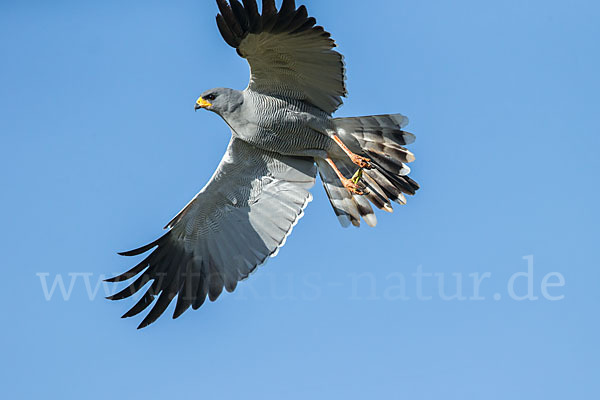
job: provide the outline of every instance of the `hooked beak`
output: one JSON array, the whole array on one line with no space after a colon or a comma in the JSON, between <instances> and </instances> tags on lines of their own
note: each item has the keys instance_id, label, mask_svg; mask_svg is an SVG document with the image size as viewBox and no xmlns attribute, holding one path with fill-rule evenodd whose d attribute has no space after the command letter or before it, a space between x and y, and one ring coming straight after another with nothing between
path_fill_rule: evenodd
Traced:
<instances>
[{"instance_id":1,"label":"hooked beak","mask_svg":"<svg viewBox=\"0 0 600 400\"><path fill-rule=\"evenodd\" d=\"M212 106L212 104L201 97L196 101L195 106L195 111L199 110L197 109L202 109L207 108Z\"/></svg>"}]
</instances>

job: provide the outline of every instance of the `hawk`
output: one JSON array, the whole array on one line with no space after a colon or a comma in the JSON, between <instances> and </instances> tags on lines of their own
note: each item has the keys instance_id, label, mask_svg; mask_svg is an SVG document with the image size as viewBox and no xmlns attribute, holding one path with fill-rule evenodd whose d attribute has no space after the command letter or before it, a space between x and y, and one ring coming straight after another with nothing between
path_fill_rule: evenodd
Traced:
<instances>
[{"instance_id":1,"label":"hawk","mask_svg":"<svg viewBox=\"0 0 600 400\"><path fill-rule=\"evenodd\" d=\"M109 298L113 300L128 298L152 282L141 298L123 317L133 317L155 303L138 328L144 328L158 319L177 296L174 319L190 308L197 309L208 299L215 301L224 290L231 292L260 265L278 253L312 197L309 191L319 174L334 211L343 226L360 226L361 218L368 226L375 226L377 221L371 205L392 213L392 202L406 204L405 195L414 195L420 186L408 176L414 155L404 147L415 140L415 136L403 130L409 120L400 114L342 118L332 118L346 94L344 61L329 33L307 14L306 6L296 7L295 0L284 0L278 11L274 0L263 0L260 13L256 0L217 0L219 12L215 20L224 41L249 63L251 73L248 87L241 91L224 88L211 89L203 93L194 107L217 113L231 129L231 139L225 154L212 178L195 197L166 227L167 233L152 243L120 255L135 256L151 251L145 259L126 272L107 281L118 282L134 279L127 287Z\"/></svg>"}]
</instances>

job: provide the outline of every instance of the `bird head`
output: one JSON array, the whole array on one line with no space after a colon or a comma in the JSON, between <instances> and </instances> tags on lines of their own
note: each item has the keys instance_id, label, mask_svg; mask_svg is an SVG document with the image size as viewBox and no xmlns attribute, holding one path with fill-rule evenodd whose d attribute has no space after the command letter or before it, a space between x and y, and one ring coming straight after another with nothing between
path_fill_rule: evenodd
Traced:
<instances>
[{"instance_id":1,"label":"bird head","mask_svg":"<svg viewBox=\"0 0 600 400\"><path fill-rule=\"evenodd\" d=\"M198 99L195 104L195 110L204 109L214 112L222 116L233 111L243 103L243 97L240 91L224 88L215 88L204 92Z\"/></svg>"}]
</instances>

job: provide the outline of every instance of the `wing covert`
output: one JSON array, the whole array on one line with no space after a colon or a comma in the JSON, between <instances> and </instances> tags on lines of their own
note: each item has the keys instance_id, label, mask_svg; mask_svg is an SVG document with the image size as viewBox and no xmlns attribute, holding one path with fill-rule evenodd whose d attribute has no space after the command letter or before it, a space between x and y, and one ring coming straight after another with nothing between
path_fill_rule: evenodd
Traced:
<instances>
[{"instance_id":1,"label":"wing covert","mask_svg":"<svg viewBox=\"0 0 600 400\"><path fill-rule=\"evenodd\" d=\"M347 94L345 83L345 68L342 54L333 50L336 45L324 28L316 25L316 19L309 17L305 6L296 7L294 0L283 0L281 10L277 11L274 0L262 0L262 14L259 14L256 0L244 0L243 5L237 0L217 0L220 13L217 16L217 24L223 38L228 44L236 49L238 54L247 60L250 66L251 74L248 89L260 93L306 101L331 114L343 104L342 98Z\"/></svg>"},{"instance_id":2,"label":"wing covert","mask_svg":"<svg viewBox=\"0 0 600 400\"><path fill-rule=\"evenodd\" d=\"M232 139L226 153L211 180L198 194L167 226L170 230L158 240L140 248L121 254L127 256L135 256L154 249L145 259L130 270L107 281L116 283L138 277L125 288L108 299L115 300L128 298L152 282L143 296L123 317L131 317L140 313L152 304L157 296L155 304L138 328L142 328L154 322L166 309L177 295L177 304L173 317L177 318L190 307L197 310L208 298L212 301L216 300L225 288L229 292L235 290L238 282L246 278L270 256L274 256L284 244L293 227L301 217L306 206L312 198L309 190L315 183L316 168L312 159L283 156L258 149L238 139Z\"/></svg>"}]
</instances>

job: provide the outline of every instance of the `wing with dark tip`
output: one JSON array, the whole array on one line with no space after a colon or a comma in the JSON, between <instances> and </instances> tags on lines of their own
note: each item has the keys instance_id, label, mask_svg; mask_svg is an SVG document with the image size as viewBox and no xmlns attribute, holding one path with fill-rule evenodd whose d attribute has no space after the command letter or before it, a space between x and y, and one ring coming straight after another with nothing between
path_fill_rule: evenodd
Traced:
<instances>
[{"instance_id":1,"label":"wing with dark tip","mask_svg":"<svg viewBox=\"0 0 600 400\"><path fill-rule=\"evenodd\" d=\"M262 13L259 13L256 0L243 0L243 4L236 0L216 0L220 12L217 16L217 24L223 38L229 45L235 48L240 56L246 59L250 65L251 75L248 89L260 93L302 100L310 103L331 114L342 105L342 97L346 95L345 78L345 69L342 55L332 49L337 45L322 27L316 25L316 20L308 15L305 6L296 7L295 0L283 0L281 8L277 10L274 0L262 0Z\"/></svg>"},{"instance_id":2,"label":"wing with dark tip","mask_svg":"<svg viewBox=\"0 0 600 400\"><path fill-rule=\"evenodd\" d=\"M137 256L152 250L148 256L127 272L108 280L112 282L132 281L128 286L108 299L115 300L129 298L150 283L147 290L138 301L123 317L133 317L155 303L138 328L147 326L159 318L176 296L177 302L173 317L177 318L190 307L197 309L208 299L215 301L224 289L231 293L236 287L238 282L244 279L269 257L276 255L312 197L308 191L314 185L316 170L313 159L283 156L258 149L238 139L232 139L226 153L213 177L200 192L168 225L169 231L159 239L138 249L123 253L124 256Z\"/></svg>"}]
</instances>

